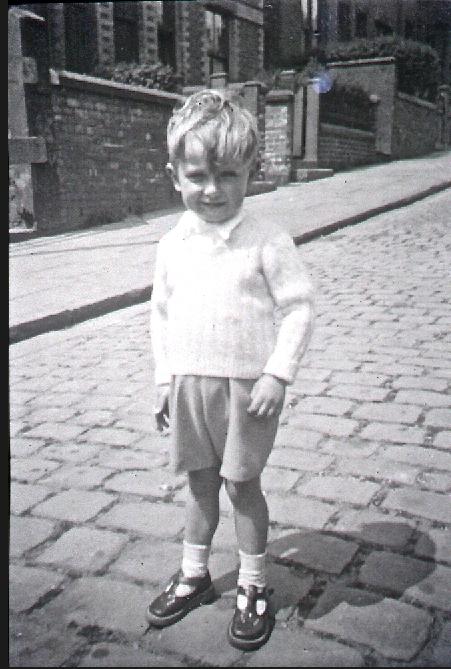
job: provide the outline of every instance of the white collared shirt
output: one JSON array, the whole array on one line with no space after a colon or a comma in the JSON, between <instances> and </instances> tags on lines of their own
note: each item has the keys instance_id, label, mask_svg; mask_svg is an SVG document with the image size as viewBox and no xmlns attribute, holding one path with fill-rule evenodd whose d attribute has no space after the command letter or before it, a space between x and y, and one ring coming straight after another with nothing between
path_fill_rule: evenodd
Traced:
<instances>
[{"instance_id":1,"label":"white collared shirt","mask_svg":"<svg viewBox=\"0 0 451 669\"><path fill-rule=\"evenodd\" d=\"M218 235L224 242L229 239L232 232L242 221L244 217L244 211L242 206L239 211L230 219L222 223L210 223L205 221L192 210L188 210L183 213L178 225L183 228L183 232L185 237L191 234L207 234L213 236Z\"/></svg>"}]
</instances>

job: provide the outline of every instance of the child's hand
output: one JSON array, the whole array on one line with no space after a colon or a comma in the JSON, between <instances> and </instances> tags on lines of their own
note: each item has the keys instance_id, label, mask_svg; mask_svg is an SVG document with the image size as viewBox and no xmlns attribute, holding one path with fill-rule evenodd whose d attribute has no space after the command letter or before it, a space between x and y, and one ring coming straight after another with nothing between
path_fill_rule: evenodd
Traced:
<instances>
[{"instance_id":1,"label":"child's hand","mask_svg":"<svg viewBox=\"0 0 451 669\"><path fill-rule=\"evenodd\" d=\"M268 374L262 374L262 376L257 380L252 389L251 394L251 402L247 410L249 414L259 417L268 417L279 414L282 410L285 396L285 387L286 383L282 380Z\"/></svg>"},{"instance_id":2,"label":"child's hand","mask_svg":"<svg viewBox=\"0 0 451 669\"><path fill-rule=\"evenodd\" d=\"M169 384L161 385L156 387L156 398L154 408L154 412L158 431L165 431L169 426L169 396L170 388Z\"/></svg>"}]
</instances>

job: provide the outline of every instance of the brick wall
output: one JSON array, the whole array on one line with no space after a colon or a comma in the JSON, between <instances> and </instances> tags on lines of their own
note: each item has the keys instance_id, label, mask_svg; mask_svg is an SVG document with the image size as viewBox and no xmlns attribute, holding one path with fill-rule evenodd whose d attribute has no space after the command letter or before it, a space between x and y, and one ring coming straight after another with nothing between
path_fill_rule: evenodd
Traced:
<instances>
[{"instance_id":1,"label":"brick wall","mask_svg":"<svg viewBox=\"0 0 451 669\"><path fill-rule=\"evenodd\" d=\"M376 162L375 137L374 133L325 123L321 123L319 130L318 155L318 166L336 169L342 169L360 165L370 164Z\"/></svg>"},{"instance_id":2,"label":"brick wall","mask_svg":"<svg viewBox=\"0 0 451 669\"><path fill-rule=\"evenodd\" d=\"M262 32L261 26L246 20L237 20L238 42L238 54L239 52L237 80L242 81L254 79L259 70L262 66L262 60L259 56L260 48L260 36Z\"/></svg>"},{"instance_id":3,"label":"brick wall","mask_svg":"<svg viewBox=\"0 0 451 669\"><path fill-rule=\"evenodd\" d=\"M440 132L440 116L436 105L398 92L395 102L393 149L393 158L404 158L424 155L435 150L439 140Z\"/></svg>"},{"instance_id":4,"label":"brick wall","mask_svg":"<svg viewBox=\"0 0 451 669\"><path fill-rule=\"evenodd\" d=\"M393 58L381 58L379 59L359 60L333 63L329 63L328 66L336 82L344 86L358 86L371 95L375 95L379 100L376 110L376 150L390 157L392 149L392 134L396 87L396 66Z\"/></svg>"},{"instance_id":5,"label":"brick wall","mask_svg":"<svg viewBox=\"0 0 451 669\"><path fill-rule=\"evenodd\" d=\"M166 126L174 105L180 98L176 95L127 86L85 76L62 72L53 76L53 84L46 90L42 87L31 96L30 107L33 123L32 134L45 137L48 157L47 163L33 167L35 202L35 214L39 230L55 232L120 220L130 214L139 214L174 205L179 201L164 171L166 160Z\"/></svg>"},{"instance_id":6,"label":"brick wall","mask_svg":"<svg viewBox=\"0 0 451 669\"><path fill-rule=\"evenodd\" d=\"M292 101L293 95L291 91L278 90L269 92L266 98L265 115L265 134L264 167L265 179L281 184L289 182L291 177L292 139L293 108Z\"/></svg>"}]
</instances>

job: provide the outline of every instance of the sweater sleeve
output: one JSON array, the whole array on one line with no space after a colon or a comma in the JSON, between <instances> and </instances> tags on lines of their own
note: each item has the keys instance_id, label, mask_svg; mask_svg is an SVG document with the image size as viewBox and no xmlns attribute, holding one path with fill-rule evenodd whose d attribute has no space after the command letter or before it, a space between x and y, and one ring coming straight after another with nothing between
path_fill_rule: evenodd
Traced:
<instances>
[{"instance_id":1,"label":"sweater sleeve","mask_svg":"<svg viewBox=\"0 0 451 669\"><path fill-rule=\"evenodd\" d=\"M161 385L170 383L171 377L168 367L167 358L167 318L168 314L167 310L168 292L166 268L164 256L164 245L160 241L157 251L151 301L151 309L150 328L152 348L155 364L155 381L156 385Z\"/></svg>"},{"instance_id":2,"label":"sweater sleeve","mask_svg":"<svg viewBox=\"0 0 451 669\"><path fill-rule=\"evenodd\" d=\"M284 380L289 384L293 383L302 359L311 337L314 318L314 292L312 283L303 264L300 259L292 238L282 230L277 236L265 244L262 250L262 261L264 275L278 312L281 316L275 347L267 362L263 371Z\"/></svg>"}]
</instances>

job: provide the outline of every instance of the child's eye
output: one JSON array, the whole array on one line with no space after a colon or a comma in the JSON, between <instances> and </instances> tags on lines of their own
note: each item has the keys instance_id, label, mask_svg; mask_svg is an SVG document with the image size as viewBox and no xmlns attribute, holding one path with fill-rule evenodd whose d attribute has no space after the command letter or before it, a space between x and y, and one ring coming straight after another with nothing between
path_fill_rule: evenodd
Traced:
<instances>
[{"instance_id":1,"label":"child's eye","mask_svg":"<svg viewBox=\"0 0 451 669\"><path fill-rule=\"evenodd\" d=\"M227 171L221 172L221 177L229 178L238 176L237 172L230 170L231 171Z\"/></svg>"},{"instance_id":2,"label":"child's eye","mask_svg":"<svg viewBox=\"0 0 451 669\"><path fill-rule=\"evenodd\" d=\"M190 180L195 181L199 181L204 179L205 177L205 175L203 173L199 172L194 172L192 173L188 173L187 176Z\"/></svg>"}]
</instances>

